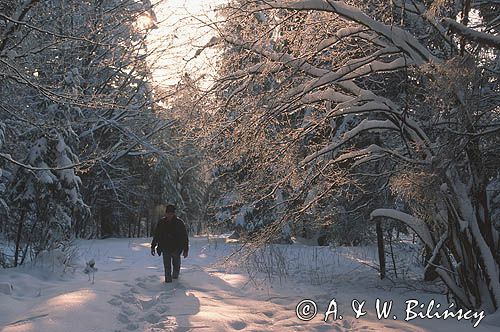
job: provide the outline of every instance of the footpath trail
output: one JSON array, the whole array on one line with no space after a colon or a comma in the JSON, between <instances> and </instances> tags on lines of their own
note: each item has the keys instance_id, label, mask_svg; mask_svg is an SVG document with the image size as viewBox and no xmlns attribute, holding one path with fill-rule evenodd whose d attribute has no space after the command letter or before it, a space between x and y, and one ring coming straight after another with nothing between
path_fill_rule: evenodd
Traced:
<instances>
[{"instance_id":1,"label":"footpath trail","mask_svg":"<svg viewBox=\"0 0 500 332\"><path fill-rule=\"evenodd\" d=\"M161 258L149 254L149 239L112 239L78 242L82 262L91 258L96 260L95 284L90 284L87 276L77 269L75 274L61 278L59 273L38 267L0 271L0 282L9 282L15 287L10 295L0 294L0 331L58 331L65 332L112 331L249 331L479 331L500 331L497 327L480 324L475 330L469 321L417 319L407 323L403 318L404 299L417 298L423 302L433 299L433 294L413 293L409 291L391 291L378 287L376 275L360 263L360 269L349 266L350 273L344 273L335 279L335 283L313 286L306 280L299 281L294 276L272 286L251 282L245 273L229 273L222 268L217 268L212 264L235 248L220 239L211 243L205 238L191 238L190 256L182 262L180 279L168 284L163 282L163 268ZM296 317L296 306L303 299L313 299L317 305L317 314L311 321L302 321ZM399 319L376 319L374 305L376 298L393 301L393 311ZM365 300L366 315L358 319L354 318L351 303L353 299ZM325 322L324 315L332 298L338 305L338 315L343 315L342 319L333 320L333 315Z\"/></svg>"}]
</instances>

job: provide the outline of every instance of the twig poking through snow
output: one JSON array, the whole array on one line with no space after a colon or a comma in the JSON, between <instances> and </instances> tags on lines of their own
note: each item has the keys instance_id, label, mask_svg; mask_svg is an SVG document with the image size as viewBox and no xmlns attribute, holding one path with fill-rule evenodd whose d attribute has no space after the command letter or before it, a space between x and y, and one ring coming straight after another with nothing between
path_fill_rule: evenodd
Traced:
<instances>
[{"instance_id":1,"label":"twig poking through snow","mask_svg":"<svg viewBox=\"0 0 500 332\"><path fill-rule=\"evenodd\" d=\"M95 260L93 259L89 260L91 261L86 262L86 266L83 273L88 274L89 278L89 282L90 280L90 274L92 274L92 284L94 284L95 272L97 272L98 269L95 266Z\"/></svg>"}]
</instances>

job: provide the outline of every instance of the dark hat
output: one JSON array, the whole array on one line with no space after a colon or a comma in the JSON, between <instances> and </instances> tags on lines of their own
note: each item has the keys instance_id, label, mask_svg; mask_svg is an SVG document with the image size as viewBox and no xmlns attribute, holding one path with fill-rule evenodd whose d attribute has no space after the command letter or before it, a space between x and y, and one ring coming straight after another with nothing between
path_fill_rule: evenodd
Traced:
<instances>
[{"instance_id":1,"label":"dark hat","mask_svg":"<svg viewBox=\"0 0 500 332\"><path fill-rule=\"evenodd\" d=\"M165 211L166 213L171 212L175 212L176 207L174 206L176 205L171 204L167 204Z\"/></svg>"}]
</instances>

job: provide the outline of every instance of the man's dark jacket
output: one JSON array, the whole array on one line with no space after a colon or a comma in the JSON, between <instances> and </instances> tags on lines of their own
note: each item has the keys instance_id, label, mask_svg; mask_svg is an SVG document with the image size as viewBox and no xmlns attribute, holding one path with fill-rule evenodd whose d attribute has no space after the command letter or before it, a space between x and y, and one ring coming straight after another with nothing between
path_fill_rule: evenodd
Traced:
<instances>
[{"instance_id":1,"label":"man's dark jacket","mask_svg":"<svg viewBox=\"0 0 500 332\"><path fill-rule=\"evenodd\" d=\"M169 221L164 217L159 221L155 230L151 246L153 249L157 244L159 247L159 251L172 253L179 254L183 251L188 252L189 244L188 235L184 224L182 220L176 217Z\"/></svg>"}]
</instances>

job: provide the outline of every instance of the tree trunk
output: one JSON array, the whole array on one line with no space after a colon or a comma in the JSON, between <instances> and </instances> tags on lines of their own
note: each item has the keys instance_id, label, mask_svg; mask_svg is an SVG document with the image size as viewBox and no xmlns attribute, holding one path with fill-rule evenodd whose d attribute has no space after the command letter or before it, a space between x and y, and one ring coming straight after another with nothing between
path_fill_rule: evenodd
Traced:
<instances>
[{"instance_id":1,"label":"tree trunk","mask_svg":"<svg viewBox=\"0 0 500 332\"><path fill-rule=\"evenodd\" d=\"M380 278L383 279L385 278L386 268L385 256L384 241L383 232L381 222L381 220L377 218L376 222L377 244L378 248L378 252L380 269Z\"/></svg>"},{"instance_id":2,"label":"tree trunk","mask_svg":"<svg viewBox=\"0 0 500 332\"><path fill-rule=\"evenodd\" d=\"M17 232L16 241L16 247L14 257L14 266L15 268L18 264L19 255L21 238L21 233L23 228L23 224L25 216L25 212L23 208L23 211L19 220Z\"/></svg>"}]
</instances>

